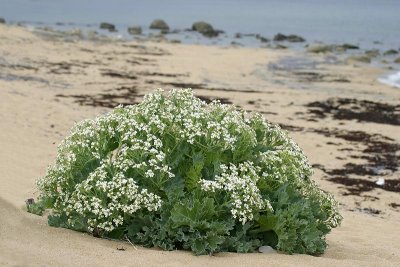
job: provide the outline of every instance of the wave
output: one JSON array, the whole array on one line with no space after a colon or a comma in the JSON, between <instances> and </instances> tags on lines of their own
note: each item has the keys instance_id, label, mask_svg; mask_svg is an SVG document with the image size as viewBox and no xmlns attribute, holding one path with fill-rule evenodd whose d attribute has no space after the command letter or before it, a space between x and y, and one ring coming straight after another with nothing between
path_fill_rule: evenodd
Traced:
<instances>
[{"instance_id":1,"label":"wave","mask_svg":"<svg viewBox=\"0 0 400 267\"><path fill-rule=\"evenodd\" d=\"M384 84L385 84L398 88L400 88L400 70L399 72L393 73L385 76L378 79L378 81Z\"/></svg>"}]
</instances>

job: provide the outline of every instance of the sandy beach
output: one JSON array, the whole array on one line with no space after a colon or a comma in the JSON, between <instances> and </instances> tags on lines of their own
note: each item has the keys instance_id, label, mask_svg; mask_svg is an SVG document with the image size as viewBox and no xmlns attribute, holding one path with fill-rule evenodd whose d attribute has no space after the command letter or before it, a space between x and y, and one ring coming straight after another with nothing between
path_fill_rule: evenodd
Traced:
<instances>
[{"instance_id":1,"label":"sandy beach","mask_svg":"<svg viewBox=\"0 0 400 267\"><path fill-rule=\"evenodd\" d=\"M32 32L24 27L0 25L0 177L0 266L262 266L400 266L400 173L398 169L400 152L400 90L380 83L376 80L387 70L367 65L335 59L330 55L317 55L270 48L251 48L232 46L220 47L148 41L119 41L108 39L89 40L70 39L53 32ZM39 196L35 186L36 180L46 174L46 169L55 159L57 146L76 122L103 114L119 104L134 104L140 102L144 94L160 87L166 89L191 87L197 96L207 101L219 99L248 111L259 111L270 121L281 125L300 146L313 164L315 172L313 179L325 190L333 194L340 204L340 210L344 218L343 224L327 236L328 250L321 256L252 253L248 254L222 253L213 256L194 256L191 252L175 251L170 252L133 246L127 242L104 240L70 230L49 227L46 218L27 213L24 200ZM375 184L380 179L384 179L384 184ZM299 68L292 68L295 62Z\"/></svg>"}]
</instances>

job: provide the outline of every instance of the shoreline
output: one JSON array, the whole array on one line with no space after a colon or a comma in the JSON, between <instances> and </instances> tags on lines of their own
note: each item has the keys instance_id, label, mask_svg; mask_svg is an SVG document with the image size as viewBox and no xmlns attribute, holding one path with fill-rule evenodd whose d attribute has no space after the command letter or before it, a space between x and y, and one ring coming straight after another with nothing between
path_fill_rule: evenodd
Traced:
<instances>
[{"instance_id":1,"label":"shoreline","mask_svg":"<svg viewBox=\"0 0 400 267\"><path fill-rule=\"evenodd\" d=\"M400 49L381 50L384 48L366 48L359 44L338 43L332 44L305 40L301 42L293 42L284 40L278 41L274 40L274 36L265 36L255 33L248 34L242 33L227 34L222 31L219 37L213 38L206 37L201 34L190 29L173 29L166 32L158 30L150 29L147 27L137 26L144 30L139 34L129 34L127 30L130 26L126 25L117 27L115 32L106 30L99 29L99 24L94 23L90 24L60 23L55 23L49 24L38 22L12 22L9 26L16 26L25 28L36 34L45 36L58 35L58 38L64 38L70 41L88 40L92 41L96 40L129 42L133 41L142 42L156 42L179 43L193 45L202 45L222 47L242 47L268 49L285 50L292 51L306 55L316 55L328 57L332 60L342 63L349 62L356 64L362 63L386 70L384 74L378 78L378 81L395 88L400 88L400 79L394 79L393 73L400 73ZM378 43L371 47L379 47ZM299 38L303 37L293 34ZM281 33L277 33L275 37Z\"/></svg>"},{"instance_id":2,"label":"shoreline","mask_svg":"<svg viewBox=\"0 0 400 267\"><path fill-rule=\"evenodd\" d=\"M151 266L162 264L172 266L202 265L263 266L266 262L289 266L348 265L398 265L400 261L399 247L400 197L399 165L400 139L398 132L400 122L399 111L400 91L379 83L377 79L385 70L361 63L347 63L332 61L322 55L302 54L294 51L259 48L225 47L178 44L162 42L124 42L105 40L92 41L88 40L65 41L65 37L52 33L44 36L20 27L0 25L0 89L1 152L0 203L0 236L0 265L82 265L133 264ZM45 174L46 168L55 158L57 146L76 122L102 114L119 104L134 104L140 102L143 94L161 86L166 90L176 87L192 87L196 95L206 101L216 99L233 104L244 110L260 112L271 122L281 125L299 145L308 157L315 171L313 178L322 189L335 195L344 216L344 224L327 236L329 248L322 257L276 254L272 255L221 253L214 257L197 257L182 251L169 252L139 247L135 250L128 243L97 239L86 234L48 226L45 218L26 213L24 199L38 196L34 181ZM383 186L377 183L381 177L385 180ZM127 251L116 250L122 245Z\"/></svg>"}]
</instances>

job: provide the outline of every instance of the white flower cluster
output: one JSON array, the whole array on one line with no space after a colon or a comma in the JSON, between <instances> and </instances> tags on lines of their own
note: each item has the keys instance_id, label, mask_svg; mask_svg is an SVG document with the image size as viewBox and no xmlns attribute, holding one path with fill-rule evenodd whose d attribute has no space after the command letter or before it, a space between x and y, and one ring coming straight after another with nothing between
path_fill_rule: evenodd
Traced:
<instances>
[{"instance_id":1,"label":"white flower cluster","mask_svg":"<svg viewBox=\"0 0 400 267\"><path fill-rule=\"evenodd\" d=\"M202 189L207 192L225 191L230 196L231 212L232 216L236 219L237 218L243 225L248 221L253 220L254 212L266 208L271 211L273 210L269 200L263 200L257 185L259 168L251 162L244 162L236 166L232 164L228 166L224 165L220 166L222 173L213 180L205 180L203 179L199 181Z\"/></svg>"},{"instance_id":2,"label":"white flower cluster","mask_svg":"<svg viewBox=\"0 0 400 267\"><path fill-rule=\"evenodd\" d=\"M126 178L123 173L118 172L113 175L111 180L107 169L111 166L103 164L90 174L88 178L77 187L66 204L66 214L77 213L83 217L90 218L88 221L89 232L96 228L109 232L113 230L118 226L123 224L124 216L131 215L140 209L146 209L153 212L161 207L161 200L159 196L148 192L146 188L140 190L133 178Z\"/></svg>"}]
</instances>

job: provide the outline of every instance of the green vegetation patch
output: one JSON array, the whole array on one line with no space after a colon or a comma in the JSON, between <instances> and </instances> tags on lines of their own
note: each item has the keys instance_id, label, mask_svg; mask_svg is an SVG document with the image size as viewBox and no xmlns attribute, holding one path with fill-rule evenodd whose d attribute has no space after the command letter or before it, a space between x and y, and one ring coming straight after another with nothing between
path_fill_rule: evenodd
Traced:
<instances>
[{"instance_id":1,"label":"green vegetation patch","mask_svg":"<svg viewBox=\"0 0 400 267\"><path fill-rule=\"evenodd\" d=\"M311 179L312 169L307 159L298 146L279 126L271 125L260 114L248 114L230 105L225 105L215 102L208 104L195 97L190 89L167 92L160 90L146 96L141 104L117 108L105 115L92 120L86 120L76 125L69 136L60 144L55 164L49 168L46 176L37 182L41 193L38 202L28 204L28 210L39 215L46 209L50 209L48 220L51 226L67 228L90 233L96 236L117 239L128 239L133 243L167 250L182 249L191 250L197 255L224 251L253 252L263 245L269 245L278 250L290 253L322 254L326 248L325 235L342 220L333 197L322 191Z\"/></svg>"}]
</instances>

